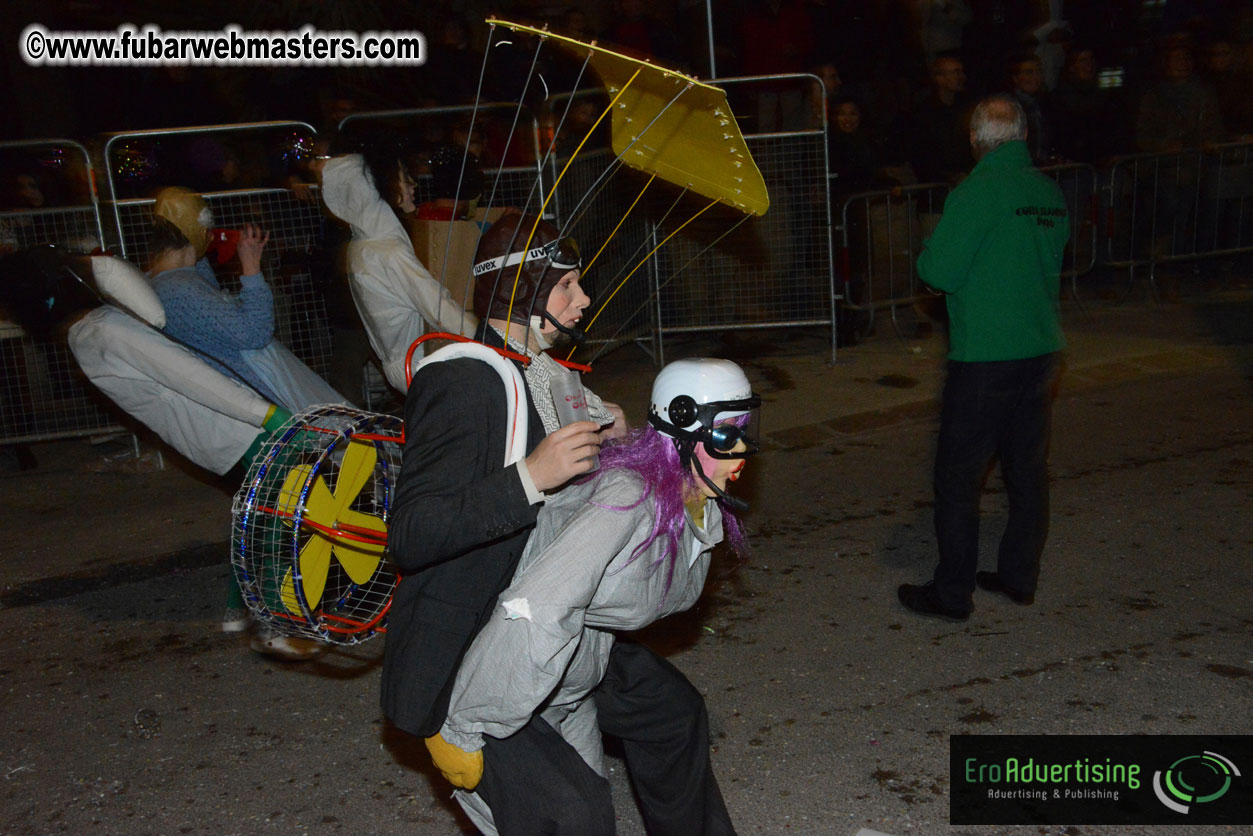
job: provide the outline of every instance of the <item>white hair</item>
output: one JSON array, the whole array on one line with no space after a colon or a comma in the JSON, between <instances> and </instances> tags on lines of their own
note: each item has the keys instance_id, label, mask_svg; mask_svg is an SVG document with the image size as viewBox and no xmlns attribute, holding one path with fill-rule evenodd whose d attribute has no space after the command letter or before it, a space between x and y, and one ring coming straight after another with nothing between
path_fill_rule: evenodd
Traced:
<instances>
[{"instance_id":1,"label":"white hair","mask_svg":"<svg viewBox=\"0 0 1253 836\"><path fill-rule=\"evenodd\" d=\"M974 109L971 118L972 143L977 156L981 156L1010 141L1027 139L1027 118L1021 106L1011 95L999 94L981 100Z\"/></svg>"}]
</instances>

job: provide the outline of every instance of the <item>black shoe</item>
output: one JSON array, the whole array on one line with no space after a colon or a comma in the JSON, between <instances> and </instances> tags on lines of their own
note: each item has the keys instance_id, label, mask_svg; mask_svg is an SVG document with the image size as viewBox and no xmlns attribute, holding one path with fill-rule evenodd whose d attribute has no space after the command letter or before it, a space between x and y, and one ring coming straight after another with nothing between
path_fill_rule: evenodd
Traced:
<instances>
[{"instance_id":1,"label":"black shoe","mask_svg":"<svg viewBox=\"0 0 1253 836\"><path fill-rule=\"evenodd\" d=\"M921 586L908 584L902 584L898 589L898 598L903 605L910 610L920 615L938 618L952 622L965 622L969 617L969 611L948 608L939 600L932 583Z\"/></svg>"},{"instance_id":2,"label":"black shoe","mask_svg":"<svg viewBox=\"0 0 1253 836\"><path fill-rule=\"evenodd\" d=\"M1004 594L1013 602L1020 605L1027 606L1034 603L1034 593L1024 593L1007 587L996 572L978 571L976 575L976 582L979 587L987 591Z\"/></svg>"}]
</instances>

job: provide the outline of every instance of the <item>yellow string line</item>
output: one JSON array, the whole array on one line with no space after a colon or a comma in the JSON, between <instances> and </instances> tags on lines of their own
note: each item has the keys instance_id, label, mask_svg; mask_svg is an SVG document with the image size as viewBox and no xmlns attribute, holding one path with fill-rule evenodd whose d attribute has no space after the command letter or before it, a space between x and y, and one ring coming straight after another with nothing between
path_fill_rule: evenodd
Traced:
<instances>
[{"instance_id":1,"label":"yellow string line","mask_svg":"<svg viewBox=\"0 0 1253 836\"><path fill-rule=\"evenodd\" d=\"M583 269L581 275L581 280L585 279L592 267L629 216L657 175L655 171L650 177L626 212L622 217L611 233L605 239L600 248L595 255Z\"/></svg>"},{"instance_id":2,"label":"yellow string line","mask_svg":"<svg viewBox=\"0 0 1253 836\"><path fill-rule=\"evenodd\" d=\"M584 330L585 335L589 330L614 297L625 284L655 253L684 228L719 202L715 198L703 208L669 234L632 269L630 273L621 280L593 317ZM575 345L565 359L569 361L579 346Z\"/></svg>"},{"instance_id":3,"label":"yellow string line","mask_svg":"<svg viewBox=\"0 0 1253 836\"><path fill-rule=\"evenodd\" d=\"M606 115L610 114L619 99L631 85L642 71L642 67L637 69L609 103L579 143L553 184L549 192L542 203L526 242L522 250L524 254L529 251L531 242L539 224L542 220L546 207L554 195L560 183L570 166ZM507 310L506 323L512 322L512 310L521 273L526 263L525 259L519 263L511 291L510 302Z\"/></svg>"}]
</instances>

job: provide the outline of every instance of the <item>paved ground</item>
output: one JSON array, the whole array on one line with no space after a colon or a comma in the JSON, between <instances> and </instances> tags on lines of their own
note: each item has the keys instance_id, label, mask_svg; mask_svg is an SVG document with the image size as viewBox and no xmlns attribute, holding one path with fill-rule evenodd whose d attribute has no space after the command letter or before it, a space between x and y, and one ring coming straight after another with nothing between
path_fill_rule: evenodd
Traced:
<instances>
[{"instance_id":1,"label":"paved ground","mask_svg":"<svg viewBox=\"0 0 1253 836\"><path fill-rule=\"evenodd\" d=\"M715 764L741 833L851 834L863 826L894 834L1135 833L1103 826L993 828L947 827L948 735L967 733L1253 733L1253 611L1249 607L1253 438L1253 307L1247 294L1226 294L1162 306L1102 303L1067 307L1068 361L1056 414L1053 524L1040 596L1030 609L980 594L972 621L956 626L915 618L894 602L895 585L926 578L933 561L928 474L943 356L943 337L899 340L888 327L829 366L821 334L751 333L670 343L668 357L713 352L742 361L765 400L767 447L738 485L752 500L753 559L713 583L697 608L647 632L706 694L717 745ZM38 470L0 476L0 629L9 637L0 667L0 704L8 721L0 737L0 817L3 833L450 833L463 826L413 744L381 723L377 708L378 642L302 665L271 664L214 630L224 583L231 481L206 479L170 456L161 472L127 472L115 446L65 442L37 447ZM606 358L587 382L641 416L652 366L628 348ZM642 833L620 765L613 779L623 835ZM1005 510L995 479L985 500L987 547L992 550ZM1178 827L1154 830L1171 836L1248 830Z\"/></svg>"}]
</instances>

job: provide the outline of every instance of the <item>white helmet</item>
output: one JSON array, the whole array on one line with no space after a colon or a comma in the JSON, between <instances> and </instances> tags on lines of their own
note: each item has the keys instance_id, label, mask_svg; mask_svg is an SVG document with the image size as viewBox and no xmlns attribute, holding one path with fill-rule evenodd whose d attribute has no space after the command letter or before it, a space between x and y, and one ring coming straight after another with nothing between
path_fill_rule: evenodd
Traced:
<instances>
[{"instance_id":1,"label":"white helmet","mask_svg":"<svg viewBox=\"0 0 1253 836\"><path fill-rule=\"evenodd\" d=\"M701 358L675 361L664 367L656 378L653 386L648 421L657 431L680 442L702 442L710 455L717 458L738 458L757 449L754 422L750 420L716 428L720 421L754 414L760 405L760 398L752 393L751 385L742 369L735 363L726 359ZM738 452L733 449L743 440L748 450Z\"/></svg>"}]
</instances>

